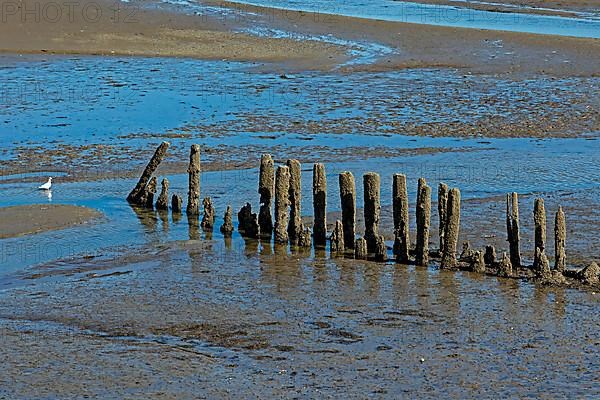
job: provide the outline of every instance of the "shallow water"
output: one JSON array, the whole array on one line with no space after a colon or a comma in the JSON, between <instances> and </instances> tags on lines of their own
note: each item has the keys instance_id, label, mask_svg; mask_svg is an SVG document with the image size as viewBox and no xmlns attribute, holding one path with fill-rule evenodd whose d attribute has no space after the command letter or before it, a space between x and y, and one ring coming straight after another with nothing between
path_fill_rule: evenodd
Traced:
<instances>
[{"instance_id":1,"label":"shallow water","mask_svg":"<svg viewBox=\"0 0 600 400\"><path fill-rule=\"evenodd\" d=\"M235 1L237 3L279 8L291 10L313 12L322 19L326 19L328 15L337 15L421 24L491 30L498 30L542 34L595 38L600 38L600 19L594 15L581 14L581 18L572 18L521 13L512 13L477 10L454 6L422 4L389 0L343 0L322 1L304 0L252 0L248 1ZM172 3L183 5L188 4L192 7L197 7L197 3L192 1L177 1Z\"/></svg>"},{"instance_id":2,"label":"shallow water","mask_svg":"<svg viewBox=\"0 0 600 400\"><path fill-rule=\"evenodd\" d=\"M242 161L257 166L260 153L272 152L278 162L290 158L305 159L303 179L303 211L311 216L310 161L326 162L329 183L329 211L338 211L337 173L347 169L355 174L359 188L362 173L372 171L382 174L382 205L389 205L392 173L406 173L411 186L423 175L435 187L440 180L461 188L464 199L490 198L511 191L551 195L588 193L585 206L575 201L573 212L585 211L590 204L598 204L600 145L596 132L589 132L589 139L470 139L419 137L385 133L387 125L400 121L417 124L460 122L472 123L487 114L511 118L521 110L520 103L539 109L548 101L570 107L565 86L577 91L573 103L597 107L589 99L577 97L598 87L597 79L559 79L541 78L516 82L485 76L465 76L454 70L417 70L383 73L333 74L303 73L287 76L253 70L248 64L184 60L128 58L5 56L0 74L3 89L0 134L4 140L0 160L12 161L31 151L57 151L50 159L24 163L19 169L7 166L1 181L0 206L53 202L87 206L101 210L107 217L95 225L0 241L4 278L28 266L68 257L119 252L128 247L189 238L188 221L164 224L157 215L144 219L144 225L123 199L134 184L134 179L117 179L103 169L137 170L145 162L134 150L152 151L160 140L169 140L173 145L168 162L185 163L187 151L193 142L203 145L203 162L223 169ZM227 204L232 204L236 212L247 200L257 207L257 169L245 166L222 172L209 171L202 174L202 196L212 196L220 219ZM374 132L342 124L332 133L302 131L301 125L278 125L280 120L344 121L349 118L375 119ZM186 195L187 175L176 172L166 174L171 182L171 191ZM48 174L56 178L51 200L34 189ZM600 217L593 211L585 223L593 225ZM267 123L252 122L256 116L264 117ZM473 209L473 219L483 210ZM85 181L69 183L70 177ZM72 148L70 157L62 154ZM363 200L358 190L358 205Z\"/></svg>"}]
</instances>

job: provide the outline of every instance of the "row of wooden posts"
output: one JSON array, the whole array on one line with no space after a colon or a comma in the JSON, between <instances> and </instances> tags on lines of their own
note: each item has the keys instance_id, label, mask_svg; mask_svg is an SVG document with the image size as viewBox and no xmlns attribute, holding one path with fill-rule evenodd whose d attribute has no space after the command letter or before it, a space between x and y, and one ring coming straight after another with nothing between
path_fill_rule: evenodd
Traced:
<instances>
[{"instance_id":1,"label":"row of wooden posts","mask_svg":"<svg viewBox=\"0 0 600 400\"><path fill-rule=\"evenodd\" d=\"M322 163L314 163L312 184L313 204L313 216L312 230L304 225L301 218L301 164L296 160L290 160L276 168L270 155L266 154L261 157L258 191L260 198L260 208L257 216L248 202L238 213L238 229L242 236L250 238L273 239L276 243L308 248L326 246L328 240L326 219L327 199L327 185L325 167ZM387 250L383 236L379 232L381 210L380 197L380 176L370 171L363 175L365 234L356 240L356 188L353 173L345 171L339 174L339 182L342 219L337 220L329 237L331 254L354 256L358 259L387 260ZM416 245L413 252L411 248L409 225L409 208L406 175L394 174L392 187L394 234L393 254L397 262L407 264L412 261L417 265L428 266L430 256L429 243L431 212L431 189L423 177L418 180L416 211ZM510 276L521 266L518 197L517 193L511 193L507 195L506 216L509 255L504 254L498 262L493 246L487 246L485 252L468 250L461 255L460 260L467 263L473 271L485 272L487 267L494 268L499 275ZM458 267L457 250L459 236L461 195L459 190L440 183L438 190L440 264L442 268L452 269ZM546 255L546 213L543 199L537 198L534 207L535 235L534 271L540 276L564 273L566 265L566 237L565 214L560 206L555 216L555 260L553 273ZM158 181L152 176L165 155L170 144L164 141L157 149L138 182L127 198L129 202L152 209ZM189 185L186 213L191 216L200 215L200 145L192 145L188 169ZM204 230L213 231L215 212L211 199L207 197L203 201L204 212L201 225ZM167 210L169 181L165 178L162 182L162 189L155 206L160 210ZM233 234L232 207L227 206L221 231L226 237ZM172 213L182 213L182 197L174 193L171 200ZM274 202L274 221L271 211Z\"/></svg>"}]
</instances>

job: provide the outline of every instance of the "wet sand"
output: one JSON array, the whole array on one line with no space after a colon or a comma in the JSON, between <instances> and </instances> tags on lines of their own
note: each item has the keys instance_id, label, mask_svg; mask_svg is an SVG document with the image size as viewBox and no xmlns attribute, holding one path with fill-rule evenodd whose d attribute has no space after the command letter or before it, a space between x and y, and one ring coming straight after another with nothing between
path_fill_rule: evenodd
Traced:
<instances>
[{"instance_id":1,"label":"wet sand","mask_svg":"<svg viewBox=\"0 0 600 400\"><path fill-rule=\"evenodd\" d=\"M84 207L65 205L36 204L36 205L5 207L0 208L0 239L3 239L38 233L62 229L76 225L86 224L102 215L98 211Z\"/></svg>"},{"instance_id":2,"label":"wet sand","mask_svg":"<svg viewBox=\"0 0 600 400\"><path fill-rule=\"evenodd\" d=\"M301 255L281 257L277 248L254 248L220 241L200 240L147 249L133 256L95 262L90 270L66 271L64 277L30 279L28 287L5 290L0 297L0 333L4 344L0 349L5 368L0 381L4 396L28 396L69 397L76 393L97 397L143 396L155 398L259 396L285 398L330 396L393 398L405 397L438 398L442 395L460 397L538 397L550 393L558 397L594 397L598 395L596 364L599 344L595 334L599 327L595 312L599 304L598 294L562 288L549 288L507 279L429 269L322 258L306 259Z\"/></svg>"},{"instance_id":3,"label":"wet sand","mask_svg":"<svg viewBox=\"0 0 600 400\"><path fill-rule=\"evenodd\" d=\"M100 18L92 24L78 12L73 20L50 22L44 17L38 23L22 22L18 14L0 26L0 48L2 52L24 53L169 56L268 62L276 62L294 70L317 69L330 69L348 57L342 46L313 41L260 37L231 31L266 24L273 28L314 35L333 35L341 39L375 41L395 48L399 54L386 57L371 65L351 68L375 71L431 67L459 67L472 72L529 74L540 73L562 76L598 76L597 66L600 62L600 40L443 27L381 21L289 11L224 2L207 2L214 5L233 9L234 17L216 18L209 15L195 16L165 10L133 8L133 17L125 4L122 13L115 13L113 2L92 2L101 5L104 10ZM498 40L504 46L500 53L497 48ZM43 0L42 6L50 0Z\"/></svg>"}]
</instances>

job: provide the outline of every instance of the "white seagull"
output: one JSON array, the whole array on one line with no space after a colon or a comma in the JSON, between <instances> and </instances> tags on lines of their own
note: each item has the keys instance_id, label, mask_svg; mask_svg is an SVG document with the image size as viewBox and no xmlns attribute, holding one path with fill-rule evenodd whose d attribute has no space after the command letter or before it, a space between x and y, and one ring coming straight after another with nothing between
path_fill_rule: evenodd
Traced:
<instances>
[{"instance_id":1,"label":"white seagull","mask_svg":"<svg viewBox=\"0 0 600 400\"><path fill-rule=\"evenodd\" d=\"M38 189L41 190L50 190L52 185L52 177L49 177L47 182L39 187Z\"/></svg>"}]
</instances>

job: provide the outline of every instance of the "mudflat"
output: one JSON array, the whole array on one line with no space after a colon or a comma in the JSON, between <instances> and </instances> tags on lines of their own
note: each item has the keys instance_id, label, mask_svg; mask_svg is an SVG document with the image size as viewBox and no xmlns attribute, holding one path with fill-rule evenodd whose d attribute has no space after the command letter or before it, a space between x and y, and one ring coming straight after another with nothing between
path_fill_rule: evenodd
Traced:
<instances>
[{"instance_id":1,"label":"mudflat","mask_svg":"<svg viewBox=\"0 0 600 400\"><path fill-rule=\"evenodd\" d=\"M16 206L0 208L0 239L15 237L54 230L63 229L72 226L87 223L96 218L99 218L102 214L96 210L84 207L68 205L52 205L34 204L36 205Z\"/></svg>"}]
</instances>

